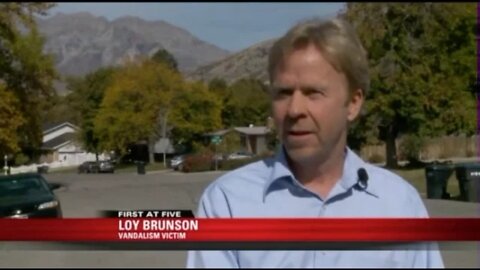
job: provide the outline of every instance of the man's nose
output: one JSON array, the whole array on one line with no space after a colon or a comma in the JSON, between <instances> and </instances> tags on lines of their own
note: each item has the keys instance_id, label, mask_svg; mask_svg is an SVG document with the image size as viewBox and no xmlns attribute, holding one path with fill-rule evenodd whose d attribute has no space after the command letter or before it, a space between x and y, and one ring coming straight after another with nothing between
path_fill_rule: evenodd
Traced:
<instances>
[{"instance_id":1,"label":"man's nose","mask_svg":"<svg viewBox=\"0 0 480 270\"><path fill-rule=\"evenodd\" d=\"M292 94L289 105L288 110L288 114L289 118L297 118L305 115L306 111L306 102L305 97L301 91L297 90L295 90Z\"/></svg>"}]
</instances>

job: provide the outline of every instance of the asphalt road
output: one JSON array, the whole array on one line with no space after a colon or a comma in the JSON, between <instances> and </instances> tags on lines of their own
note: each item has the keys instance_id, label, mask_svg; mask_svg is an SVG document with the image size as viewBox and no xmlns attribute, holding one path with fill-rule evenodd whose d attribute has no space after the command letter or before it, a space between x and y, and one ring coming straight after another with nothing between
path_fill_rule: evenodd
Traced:
<instances>
[{"instance_id":1,"label":"asphalt road","mask_svg":"<svg viewBox=\"0 0 480 270\"><path fill-rule=\"evenodd\" d=\"M45 177L51 182L61 183L63 187L55 191L61 200L64 217L97 217L100 210L157 209L189 209L195 211L200 196L205 187L222 173L218 172L196 173L186 174L169 171L163 171L138 175L134 173L90 175L66 174L49 174ZM17 247L23 243L0 243L0 267L181 267L185 267L186 251L83 251L61 250L23 250ZM459 267L476 268L480 267L479 243L455 243L441 244L442 253L446 267ZM471 203L437 200L424 200L431 216L455 217L480 217L480 204Z\"/></svg>"}]
</instances>

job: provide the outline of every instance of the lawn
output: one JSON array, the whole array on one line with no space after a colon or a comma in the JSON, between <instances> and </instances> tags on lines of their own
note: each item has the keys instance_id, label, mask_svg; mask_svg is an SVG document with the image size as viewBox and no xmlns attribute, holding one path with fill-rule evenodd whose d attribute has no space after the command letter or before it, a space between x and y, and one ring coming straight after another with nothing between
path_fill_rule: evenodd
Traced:
<instances>
[{"instance_id":1,"label":"lawn","mask_svg":"<svg viewBox=\"0 0 480 270\"><path fill-rule=\"evenodd\" d=\"M406 169L390 170L399 175L412 184L418 191L420 193L426 194L426 179L425 168L419 169ZM454 171L448 181L447 188L447 192L453 197L457 197L460 193L457 179Z\"/></svg>"}]
</instances>

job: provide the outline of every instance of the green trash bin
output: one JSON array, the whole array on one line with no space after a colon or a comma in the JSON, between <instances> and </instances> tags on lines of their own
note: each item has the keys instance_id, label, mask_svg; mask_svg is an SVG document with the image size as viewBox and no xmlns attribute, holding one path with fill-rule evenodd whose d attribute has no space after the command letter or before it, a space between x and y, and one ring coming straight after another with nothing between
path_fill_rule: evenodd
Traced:
<instances>
[{"instance_id":1,"label":"green trash bin","mask_svg":"<svg viewBox=\"0 0 480 270\"><path fill-rule=\"evenodd\" d=\"M463 201L476 202L480 202L480 163L464 163L456 166L456 175L459 185L460 192L460 196Z\"/></svg>"},{"instance_id":2,"label":"green trash bin","mask_svg":"<svg viewBox=\"0 0 480 270\"><path fill-rule=\"evenodd\" d=\"M435 162L426 166L425 168L427 187L427 198L432 199L449 199L450 195L447 191L448 180L452 174L454 170L453 164L449 161L445 162Z\"/></svg>"},{"instance_id":3,"label":"green trash bin","mask_svg":"<svg viewBox=\"0 0 480 270\"><path fill-rule=\"evenodd\" d=\"M141 161L137 161L136 164L137 162L137 174L143 174L141 175L145 174L145 162Z\"/></svg>"}]
</instances>

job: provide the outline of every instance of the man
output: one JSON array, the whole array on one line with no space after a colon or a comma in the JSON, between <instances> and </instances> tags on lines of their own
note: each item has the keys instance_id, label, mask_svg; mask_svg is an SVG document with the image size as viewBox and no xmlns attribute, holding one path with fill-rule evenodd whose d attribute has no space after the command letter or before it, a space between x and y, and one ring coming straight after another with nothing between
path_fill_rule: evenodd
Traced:
<instances>
[{"instance_id":1,"label":"man","mask_svg":"<svg viewBox=\"0 0 480 270\"><path fill-rule=\"evenodd\" d=\"M380 217L428 217L427 212L416 190L406 181L390 172L366 163L346 146L348 125L359 115L369 83L366 53L352 27L340 18L328 21L312 20L297 25L273 45L269 57L269 73L272 90L272 114L283 145L274 158L254 163L228 173L219 178L208 187L201 198L198 217ZM187 267L411 267L443 267L443 261L435 245L427 244L418 244L401 250L323 251L189 251Z\"/></svg>"}]
</instances>

